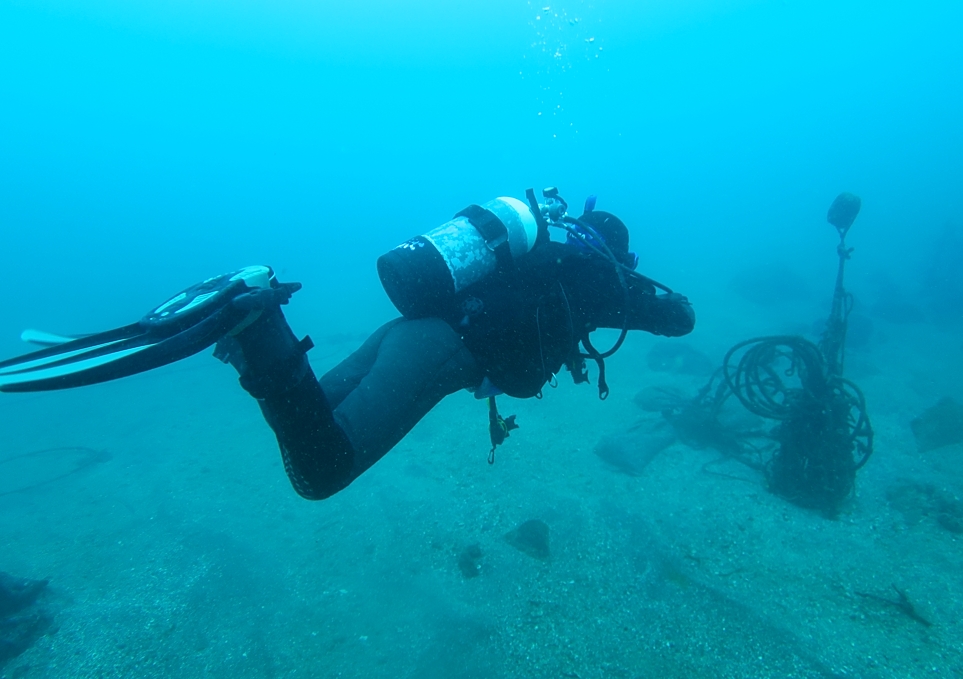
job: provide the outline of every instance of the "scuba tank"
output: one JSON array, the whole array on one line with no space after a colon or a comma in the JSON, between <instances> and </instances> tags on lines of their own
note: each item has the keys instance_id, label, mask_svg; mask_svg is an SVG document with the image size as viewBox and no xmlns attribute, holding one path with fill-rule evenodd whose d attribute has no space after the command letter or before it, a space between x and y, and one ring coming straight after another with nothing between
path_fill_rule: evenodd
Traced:
<instances>
[{"instance_id":1,"label":"scuba tank","mask_svg":"<svg viewBox=\"0 0 963 679\"><path fill-rule=\"evenodd\" d=\"M385 290L394 305L407 318L421 318L442 314L455 303L457 293L499 269L514 267L514 260L530 251L538 238L538 221L527 203L510 197L500 197L481 205L473 205L460 212L451 220L429 232L410 239L380 257L377 262L378 273Z\"/></svg>"}]
</instances>

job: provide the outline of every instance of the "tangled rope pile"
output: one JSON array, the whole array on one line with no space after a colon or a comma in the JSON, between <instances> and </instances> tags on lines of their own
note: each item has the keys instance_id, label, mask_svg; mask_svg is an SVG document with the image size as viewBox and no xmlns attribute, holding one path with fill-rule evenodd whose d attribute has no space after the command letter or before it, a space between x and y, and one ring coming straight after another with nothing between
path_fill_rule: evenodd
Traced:
<instances>
[{"instance_id":1,"label":"tangled rope pile","mask_svg":"<svg viewBox=\"0 0 963 679\"><path fill-rule=\"evenodd\" d=\"M872 452L873 436L863 393L856 384L832 372L818 346L804 338L796 336L773 336L747 340L736 345L726 354L722 368L725 386L752 414L780 422L771 434L779 446L765 463L763 468L771 490L796 504L835 515L842 503L853 491L856 471L866 464Z\"/></svg>"},{"instance_id":2,"label":"tangled rope pile","mask_svg":"<svg viewBox=\"0 0 963 679\"><path fill-rule=\"evenodd\" d=\"M856 384L843 377L843 358L848 316L853 299L843 286L844 267L853 250L846 248L845 236L860 210L860 199L846 192L836 198L826 217L841 236L837 251L839 263L831 313L819 346L802 337L784 335L754 338L736 344L727 353L720 368L692 401L666 415L678 430L712 432L712 444L727 456L764 472L770 489L793 503L835 516L854 489L856 472L865 465L873 451L873 433L862 392ZM759 431L726 431L719 418L724 404L733 394L752 415L779 422L775 428L761 436L777 443L773 451L762 451L750 441L761 437Z\"/></svg>"}]
</instances>

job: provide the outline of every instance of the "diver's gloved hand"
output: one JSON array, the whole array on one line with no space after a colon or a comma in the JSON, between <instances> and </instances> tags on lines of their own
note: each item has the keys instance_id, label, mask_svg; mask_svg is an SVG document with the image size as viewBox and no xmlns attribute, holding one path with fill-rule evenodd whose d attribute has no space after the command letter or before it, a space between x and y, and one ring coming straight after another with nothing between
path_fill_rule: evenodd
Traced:
<instances>
[{"instance_id":1,"label":"diver's gloved hand","mask_svg":"<svg viewBox=\"0 0 963 679\"><path fill-rule=\"evenodd\" d=\"M654 334L672 337L679 337L690 333L694 329L695 319L694 309L688 299L680 293L672 292L665 294L656 295L657 303L649 306L647 321L650 325L649 331Z\"/></svg>"}]
</instances>

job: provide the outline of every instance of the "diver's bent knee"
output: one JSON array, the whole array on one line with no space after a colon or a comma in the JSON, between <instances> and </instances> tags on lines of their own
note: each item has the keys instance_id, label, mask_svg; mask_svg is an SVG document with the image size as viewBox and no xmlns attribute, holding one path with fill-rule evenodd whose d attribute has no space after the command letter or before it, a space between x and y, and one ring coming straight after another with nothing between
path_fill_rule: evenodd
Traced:
<instances>
[{"instance_id":1,"label":"diver's bent knee","mask_svg":"<svg viewBox=\"0 0 963 679\"><path fill-rule=\"evenodd\" d=\"M318 501L328 499L346 488L351 483L351 479L340 480L326 483L314 484L308 484L300 483L296 480L292 478L291 483L294 490L301 498L312 501Z\"/></svg>"}]
</instances>

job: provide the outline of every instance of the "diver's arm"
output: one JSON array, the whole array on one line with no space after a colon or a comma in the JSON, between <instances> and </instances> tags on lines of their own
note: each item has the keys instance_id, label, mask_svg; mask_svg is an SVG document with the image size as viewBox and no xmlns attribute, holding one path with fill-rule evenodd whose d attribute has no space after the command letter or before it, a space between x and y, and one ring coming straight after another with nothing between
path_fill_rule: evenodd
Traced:
<instances>
[{"instance_id":1,"label":"diver's arm","mask_svg":"<svg viewBox=\"0 0 963 679\"><path fill-rule=\"evenodd\" d=\"M693 308L686 297L677 292L662 294L645 293L640 295L634 295L630 300L629 329L643 330L653 334L671 337L678 337L691 333L695 324L695 316Z\"/></svg>"},{"instance_id":2,"label":"diver's arm","mask_svg":"<svg viewBox=\"0 0 963 679\"><path fill-rule=\"evenodd\" d=\"M693 330L695 322L694 310L686 297L677 293L658 293L654 284L645 277L629 272L622 277L618 276L611 263L597 258L569 257L563 274L562 280L575 321L590 331L599 328L641 330L658 335L673 337L685 335ZM628 312L628 324L624 322Z\"/></svg>"},{"instance_id":3,"label":"diver's arm","mask_svg":"<svg viewBox=\"0 0 963 679\"><path fill-rule=\"evenodd\" d=\"M626 310L629 316L627 326L628 330L640 330L663 336L675 337L689 334L694 328L695 316L691 305L685 296L678 293L657 293L655 288L647 280L631 277L626 280L628 299L619 284L609 281L606 287L596 286L592 297L580 304L586 317L590 318L590 328L622 329Z\"/></svg>"}]
</instances>

